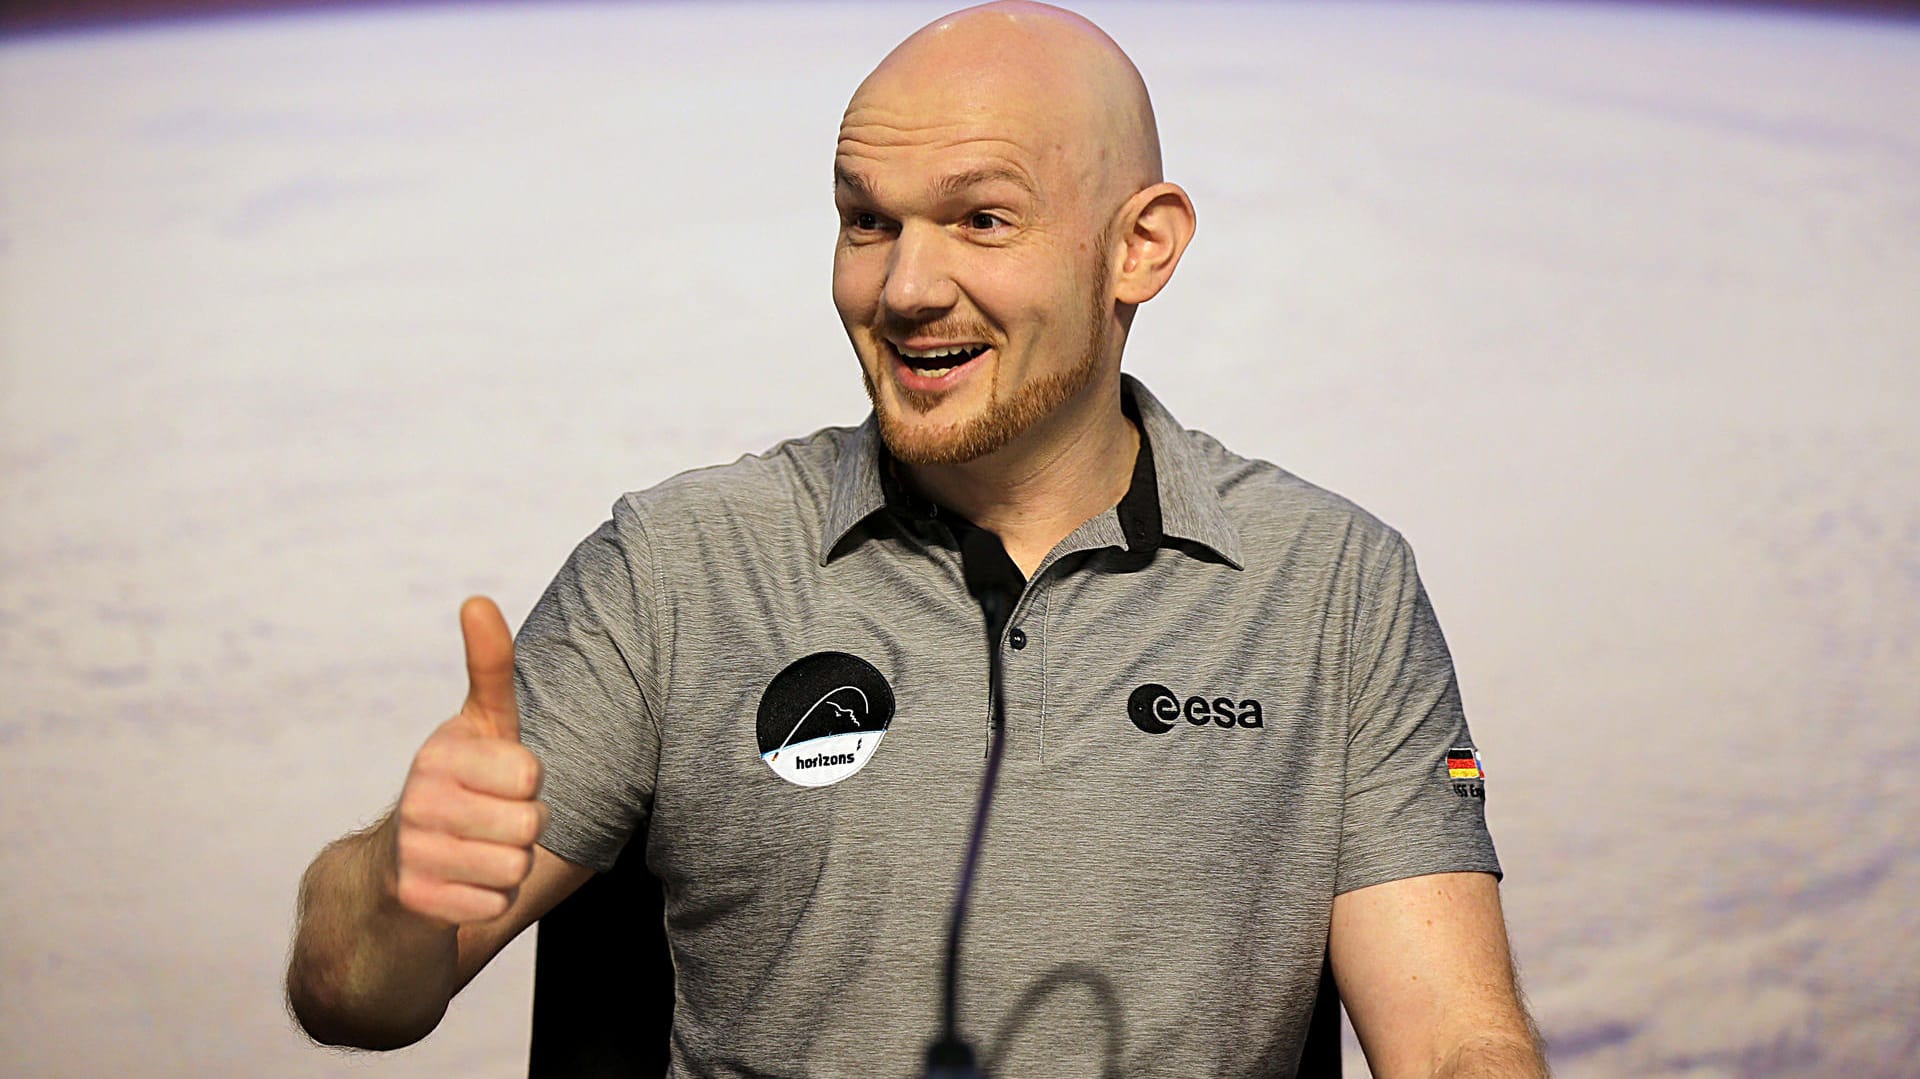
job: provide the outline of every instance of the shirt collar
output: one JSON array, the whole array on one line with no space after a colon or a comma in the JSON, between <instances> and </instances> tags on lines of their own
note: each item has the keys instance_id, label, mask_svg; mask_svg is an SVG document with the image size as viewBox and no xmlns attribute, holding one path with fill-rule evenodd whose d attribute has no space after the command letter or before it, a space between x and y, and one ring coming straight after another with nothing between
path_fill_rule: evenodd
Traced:
<instances>
[{"instance_id":1,"label":"shirt collar","mask_svg":"<svg viewBox=\"0 0 1920 1079\"><path fill-rule=\"evenodd\" d=\"M1190 541L1212 551L1236 569L1244 568L1237 531L1227 514L1200 446L1144 385L1130 375L1122 375L1123 391L1136 406L1141 429L1153 448L1153 464L1162 532L1168 537Z\"/></svg>"},{"instance_id":2,"label":"shirt collar","mask_svg":"<svg viewBox=\"0 0 1920 1079\"><path fill-rule=\"evenodd\" d=\"M1123 405L1140 426L1143 438L1129 490L1114 511L1129 550L1152 550L1171 538L1201 544L1238 569L1242 564L1237 533L1226 515L1197 447L1167 410L1136 378L1122 375ZM859 524L888 506L906 516L934 517L938 508L894 479L889 471L891 459L878 432L877 416L871 414L842 446L835 470L819 558L824 567Z\"/></svg>"}]
</instances>

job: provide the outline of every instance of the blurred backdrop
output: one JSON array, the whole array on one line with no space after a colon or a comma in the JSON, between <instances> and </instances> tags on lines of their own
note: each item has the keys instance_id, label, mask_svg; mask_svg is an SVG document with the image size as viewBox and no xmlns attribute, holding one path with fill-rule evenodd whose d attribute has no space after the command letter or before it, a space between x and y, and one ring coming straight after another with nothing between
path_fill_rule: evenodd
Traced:
<instances>
[{"instance_id":1,"label":"blurred backdrop","mask_svg":"<svg viewBox=\"0 0 1920 1079\"><path fill-rule=\"evenodd\" d=\"M465 692L455 607L470 592L494 594L514 624L619 493L866 413L854 364L829 301L831 149L840 109L869 66L943 4L329 5L156 19L183 4L13 5L0 54L0 1072L10 1076L515 1076L525 1069L532 935L487 969L426 1043L381 1057L312 1048L284 1016L281 981L298 875L323 843L385 811L418 744ZM1920 1044L1920 382L1920 22L1901 12L1617 4L1084 4L1142 67L1158 106L1170 175L1195 196L1201 231L1170 289L1141 313L1126 360L1185 422L1355 499L1409 536L1453 648L1488 782L1516 950L1560 1076L1913 1076Z\"/></svg>"}]
</instances>

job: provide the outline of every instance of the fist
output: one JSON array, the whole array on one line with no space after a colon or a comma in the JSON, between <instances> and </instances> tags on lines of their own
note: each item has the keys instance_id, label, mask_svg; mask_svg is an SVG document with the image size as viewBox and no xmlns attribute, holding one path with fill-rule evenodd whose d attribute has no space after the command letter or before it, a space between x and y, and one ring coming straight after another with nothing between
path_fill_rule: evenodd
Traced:
<instances>
[{"instance_id":1,"label":"fist","mask_svg":"<svg viewBox=\"0 0 1920 1079\"><path fill-rule=\"evenodd\" d=\"M461 620L469 678L469 693L461 710L437 728L414 757L394 817L394 898L406 909L451 925L492 919L507 911L531 868L534 845L547 823L547 806L538 799L543 769L537 756L520 743L513 677L513 643L503 618L491 600L476 596L462 605Z\"/></svg>"}]
</instances>

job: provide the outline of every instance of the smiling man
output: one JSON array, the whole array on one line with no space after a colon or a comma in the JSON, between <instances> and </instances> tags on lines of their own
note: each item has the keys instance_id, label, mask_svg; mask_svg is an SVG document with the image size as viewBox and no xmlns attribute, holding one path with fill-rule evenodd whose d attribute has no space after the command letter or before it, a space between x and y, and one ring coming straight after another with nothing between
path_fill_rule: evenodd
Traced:
<instances>
[{"instance_id":1,"label":"smiling man","mask_svg":"<svg viewBox=\"0 0 1920 1079\"><path fill-rule=\"evenodd\" d=\"M386 1048L425 1036L455 994L503 945L636 842L663 883L677 985L673 1076L910 1075L936 1022L944 925L986 750L997 743L1007 766L980 865L959 1017L997 1076L1274 1076L1296 1070L1324 962L1329 961L1376 1076L1536 1076L1544 1070L1514 984L1483 811L1485 786L1440 632L1401 537L1349 502L1183 428L1119 365L1135 310L1167 285L1196 227L1189 196L1164 178L1147 89L1125 54L1090 22L1042 4L993 4L944 18L906 40L861 84L844 116L833 167L839 224L832 291L874 407L865 425L828 430L621 498L608 522L579 546L513 641L489 601L462 608L472 692L417 753L393 814L324 851L305 877L288 997L320 1041ZM999 667L1004 727L989 721L992 666Z\"/></svg>"},{"instance_id":2,"label":"smiling man","mask_svg":"<svg viewBox=\"0 0 1920 1079\"><path fill-rule=\"evenodd\" d=\"M1139 430L1122 415L1119 360L1134 308L1164 286L1193 231L1194 213L1185 192L1162 180L1158 138L1144 83L1126 56L1096 26L1038 5L988 7L943 20L908 39L859 87L842 121L834 184L843 227L834 263L834 299L854 346L886 445L926 494L998 536L1021 569L1030 573L1056 542L1093 515L1118 503L1131 478Z\"/></svg>"}]
</instances>

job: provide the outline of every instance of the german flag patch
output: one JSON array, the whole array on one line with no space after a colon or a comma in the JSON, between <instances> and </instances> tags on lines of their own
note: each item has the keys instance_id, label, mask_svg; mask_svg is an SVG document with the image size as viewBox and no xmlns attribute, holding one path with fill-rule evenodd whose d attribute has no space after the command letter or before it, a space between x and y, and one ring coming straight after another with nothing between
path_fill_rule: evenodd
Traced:
<instances>
[{"instance_id":1,"label":"german flag patch","mask_svg":"<svg viewBox=\"0 0 1920 1079\"><path fill-rule=\"evenodd\" d=\"M1485 771L1477 750L1469 746L1449 749L1446 759L1447 770L1452 792L1462 798L1485 799Z\"/></svg>"}]
</instances>

